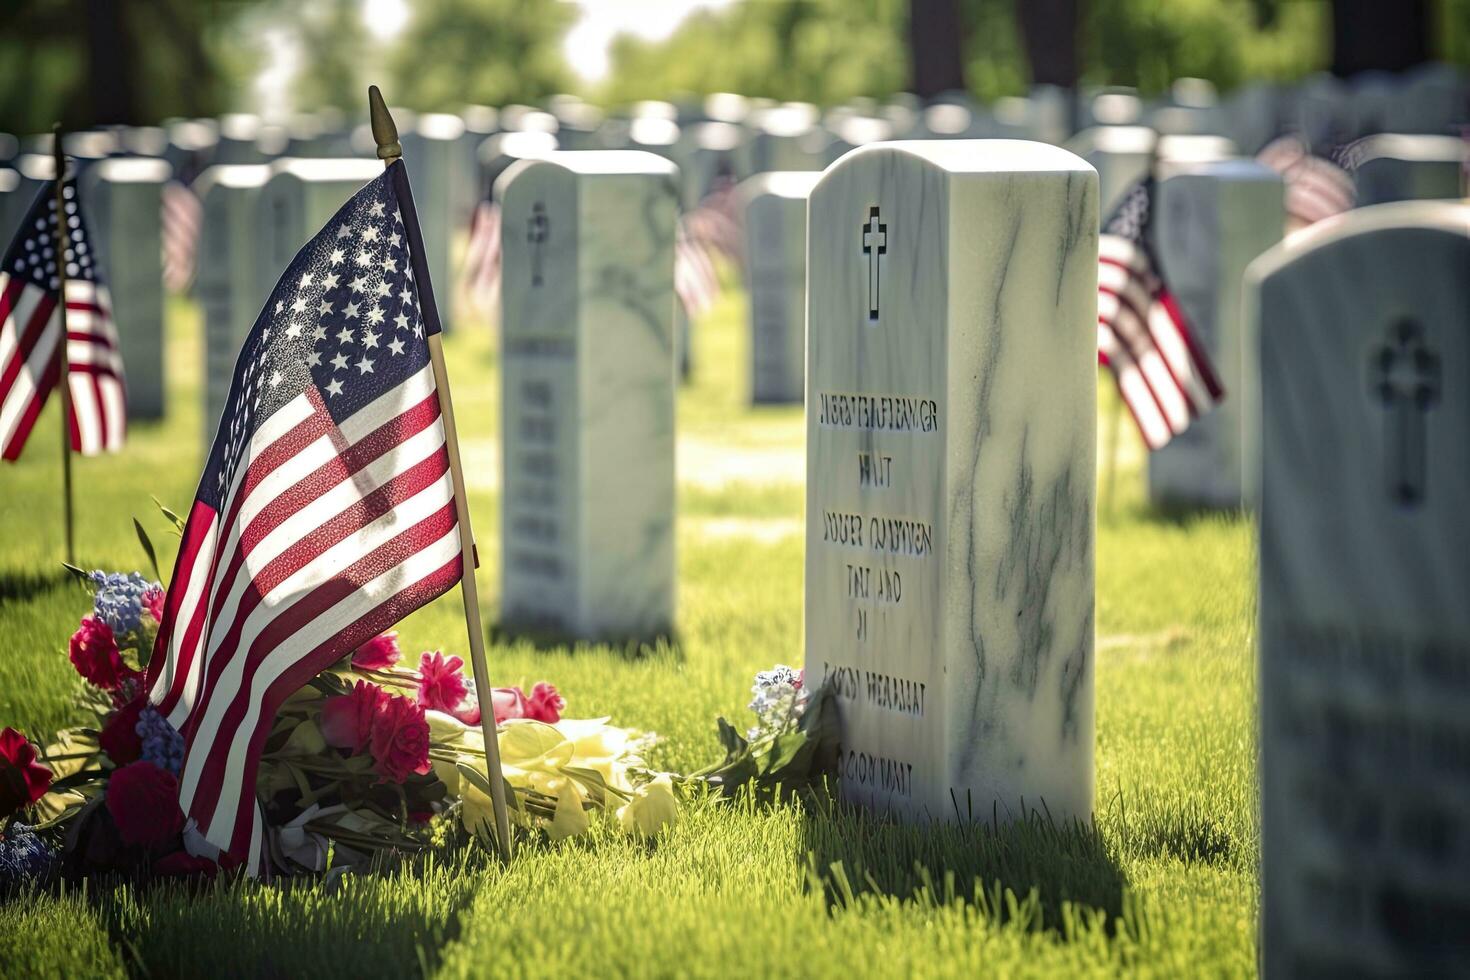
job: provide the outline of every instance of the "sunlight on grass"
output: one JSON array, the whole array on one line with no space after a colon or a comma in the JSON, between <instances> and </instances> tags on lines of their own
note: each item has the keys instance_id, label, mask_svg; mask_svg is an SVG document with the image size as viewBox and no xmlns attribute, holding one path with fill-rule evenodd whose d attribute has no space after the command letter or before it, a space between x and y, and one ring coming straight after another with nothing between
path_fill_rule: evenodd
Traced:
<instances>
[{"instance_id":1,"label":"sunlight on grass","mask_svg":"<svg viewBox=\"0 0 1470 980\"><path fill-rule=\"evenodd\" d=\"M438 974L472 976L566 973L719 975L1110 974L1126 968L1167 975L1252 973L1259 850L1255 789L1252 524L1236 515L1164 520L1143 507L1142 450L1127 429L1113 501L1101 507L1098 532L1097 802L1095 827L906 829L829 808L753 802L696 802L670 836L648 847L601 828L588 839L525 849L509 870L491 866L478 851L443 854L394 876L196 889L92 882L86 891L0 901L0 974L18 976L200 973L335 976ZM488 652L495 684L554 681L578 717L603 715L665 737L650 761L677 770L705 765L718 755L712 722L718 713L742 723L754 671L802 657L802 469L741 472L733 479L680 481L679 627L676 645L638 657L601 645L538 649L527 642L496 640ZM78 684L63 647L88 597L60 576L59 436L53 410L42 419L23 460L0 473L0 721L40 736L77 719L70 702ZM149 495L179 510L188 506L204 452L198 309L181 300L169 304L170 415L164 423L134 425L125 455L76 462L79 564L120 570L145 566L130 518L141 518L171 567L174 544ZM696 371L678 400L681 448L739 459L800 457L804 438L801 407L749 409L743 293L732 289L696 332ZM468 465L487 470L496 458L499 386L491 333L468 324L445 342ZM497 477L469 473L487 622L495 622L499 590ZM407 652L436 647L467 653L457 589L400 626ZM1106 428L1113 402L1104 384L1100 415Z\"/></svg>"}]
</instances>

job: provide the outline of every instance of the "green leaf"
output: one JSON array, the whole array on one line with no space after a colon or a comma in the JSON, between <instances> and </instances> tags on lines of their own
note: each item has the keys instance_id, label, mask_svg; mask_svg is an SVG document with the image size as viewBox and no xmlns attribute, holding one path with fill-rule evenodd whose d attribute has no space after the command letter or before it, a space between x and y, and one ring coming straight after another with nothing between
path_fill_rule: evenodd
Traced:
<instances>
[{"instance_id":1,"label":"green leaf","mask_svg":"<svg viewBox=\"0 0 1470 980\"><path fill-rule=\"evenodd\" d=\"M154 547L147 533L139 520L135 517L133 521L139 541L148 557L156 579L161 581L162 577Z\"/></svg>"},{"instance_id":2,"label":"green leaf","mask_svg":"<svg viewBox=\"0 0 1470 980\"><path fill-rule=\"evenodd\" d=\"M165 517L171 522L178 534L182 535L186 525L185 520L172 510L161 503L156 496L151 496L152 500Z\"/></svg>"},{"instance_id":3,"label":"green leaf","mask_svg":"<svg viewBox=\"0 0 1470 980\"><path fill-rule=\"evenodd\" d=\"M736 728L721 716L717 720L718 737L726 752L726 763L730 763L748 750L749 744Z\"/></svg>"},{"instance_id":4,"label":"green leaf","mask_svg":"<svg viewBox=\"0 0 1470 980\"><path fill-rule=\"evenodd\" d=\"M91 586L89 573L85 570L66 562L62 562L63 567L69 572L82 584L90 589Z\"/></svg>"}]
</instances>

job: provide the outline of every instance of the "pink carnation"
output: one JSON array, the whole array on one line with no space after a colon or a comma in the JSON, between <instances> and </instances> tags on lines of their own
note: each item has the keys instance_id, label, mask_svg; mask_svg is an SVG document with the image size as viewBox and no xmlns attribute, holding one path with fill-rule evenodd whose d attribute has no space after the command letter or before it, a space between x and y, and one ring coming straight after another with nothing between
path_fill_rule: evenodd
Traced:
<instances>
[{"instance_id":1,"label":"pink carnation","mask_svg":"<svg viewBox=\"0 0 1470 980\"><path fill-rule=\"evenodd\" d=\"M162 588L154 586L146 590L142 597L142 604L157 624L161 623L164 610L165 593Z\"/></svg>"},{"instance_id":2,"label":"pink carnation","mask_svg":"<svg viewBox=\"0 0 1470 980\"><path fill-rule=\"evenodd\" d=\"M366 670L388 670L397 665L401 657L401 652L398 646L396 631L378 635L358 648L352 658L352 663L355 668Z\"/></svg>"},{"instance_id":3,"label":"pink carnation","mask_svg":"<svg viewBox=\"0 0 1470 980\"><path fill-rule=\"evenodd\" d=\"M429 749L430 743L430 731L423 706L401 696L388 697L374 717L371 735L371 749L375 768L384 782L403 783L411 773L424 774L430 771Z\"/></svg>"},{"instance_id":4,"label":"pink carnation","mask_svg":"<svg viewBox=\"0 0 1470 980\"><path fill-rule=\"evenodd\" d=\"M448 713L457 713L467 693L467 686L462 674L463 660L456 656L446 658L437 650L433 654L426 652L421 655L420 662L418 690L418 702L426 708Z\"/></svg>"},{"instance_id":5,"label":"pink carnation","mask_svg":"<svg viewBox=\"0 0 1470 980\"><path fill-rule=\"evenodd\" d=\"M529 698L519 687L497 688L491 693L497 725L507 720L525 718L550 723L560 721L560 712L565 709L565 701L558 693L555 687L543 681L535 685Z\"/></svg>"},{"instance_id":6,"label":"pink carnation","mask_svg":"<svg viewBox=\"0 0 1470 980\"><path fill-rule=\"evenodd\" d=\"M383 689L366 681L358 681L349 694L329 698L323 703L320 724L323 737L328 745L349 750L354 755L361 753L370 744L374 719L389 697Z\"/></svg>"},{"instance_id":7,"label":"pink carnation","mask_svg":"<svg viewBox=\"0 0 1470 980\"><path fill-rule=\"evenodd\" d=\"M69 640L69 655L71 661L81 676L95 686L107 691L115 690L125 681L138 673L127 666L121 658L113 632L105 622L89 615L83 618L78 629Z\"/></svg>"}]
</instances>

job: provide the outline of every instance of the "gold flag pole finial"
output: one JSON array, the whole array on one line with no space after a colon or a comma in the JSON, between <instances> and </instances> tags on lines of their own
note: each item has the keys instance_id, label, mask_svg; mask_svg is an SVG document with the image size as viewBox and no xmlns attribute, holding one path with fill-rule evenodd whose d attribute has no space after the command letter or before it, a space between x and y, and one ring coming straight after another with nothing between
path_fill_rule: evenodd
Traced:
<instances>
[{"instance_id":1,"label":"gold flag pole finial","mask_svg":"<svg viewBox=\"0 0 1470 980\"><path fill-rule=\"evenodd\" d=\"M461 543L461 592L478 702L481 710L481 729L486 751L486 773L490 788L496 840L501 857L508 862L513 852L508 801L498 747L498 737L485 646L485 636L479 607L474 539L447 370L440 333L435 331L426 338L439 402ZM369 88L370 121L378 156L388 168L403 156L397 130L378 87L372 84ZM421 289L431 289L426 275L418 284ZM412 214L405 214L405 220L413 222ZM417 242L416 236L410 235L410 242Z\"/></svg>"},{"instance_id":2,"label":"gold flag pole finial","mask_svg":"<svg viewBox=\"0 0 1470 980\"><path fill-rule=\"evenodd\" d=\"M373 136L377 145L377 156L387 165L402 157L402 148L399 142L398 131L379 89L376 85L369 85L369 98L370 123Z\"/></svg>"}]
</instances>

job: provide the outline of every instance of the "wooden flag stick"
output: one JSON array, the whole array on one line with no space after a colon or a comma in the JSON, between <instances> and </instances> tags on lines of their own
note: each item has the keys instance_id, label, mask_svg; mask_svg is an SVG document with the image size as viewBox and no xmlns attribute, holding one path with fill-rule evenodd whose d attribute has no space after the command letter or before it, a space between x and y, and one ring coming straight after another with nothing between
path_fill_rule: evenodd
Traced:
<instances>
[{"instance_id":1,"label":"wooden flag stick","mask_svg":"<svg viewBox=\"0 0 1470 980\"><path fill-rule=\"evenodd\" d=\"M492 688L490 684L475 574L474 541L458 443L457 431L440 333L436 332L427 337L444 430L461 544L461 588L486 753L487 770L500 853L507 862L512 854L509 817L494 718ZM388 167L401 158L402 152L395 124L376 85L369 87L370 119L379 157Z\"/></svg>"},{"instance_id":2,"label":"wooden flag stick","mask_svg":"<svg viewBox=\"0 0 1470 980\"><path fill-rule=\"evenodd\" d=\"M62 126L58 123L53 126L53 141L55 208L56 221L54 250L60 287L60 300L57 306L60 324L60 335L57 346L58 378L61 412L61 425L64 529L66 561L70 566L75 564L74 545L70 426L71 410L66 302L67 282L66 257L68 236L64 208L65 160Z\"/></svg>"}]
</instances>

